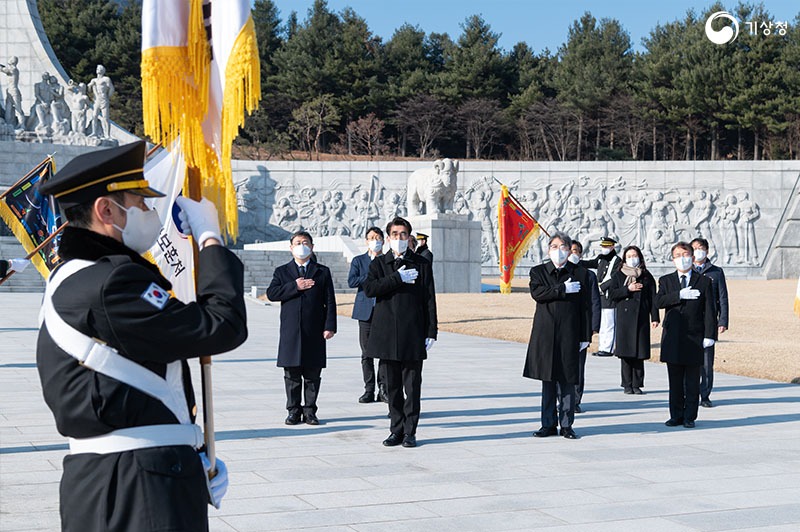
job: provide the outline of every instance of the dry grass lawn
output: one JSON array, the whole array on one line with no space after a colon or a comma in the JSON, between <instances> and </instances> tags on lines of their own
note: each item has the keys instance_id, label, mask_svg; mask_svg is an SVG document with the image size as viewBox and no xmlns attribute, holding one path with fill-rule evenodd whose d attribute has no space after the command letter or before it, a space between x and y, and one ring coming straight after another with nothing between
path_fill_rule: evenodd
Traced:
<instances>
[{"instance_id":1,"label":"dry grass lawn","mask_svg":"<svg viewBox=\"0 0 800 532\"><path fill-rule=\"evenodd\" d=\"M800 321L792 310L797 281L789 280L758 281L752 280L729 280L730 316L730 330L722 334L716 350L715 371L785 382L800 377ZM523 278L514 280L515 291L507 296L496 293L470 294L441 294L437 296L439 330L527 343L529 337L535 304L527 291L527 281ZM350 317L354 294L338 294L337 298L339 315ZM652 360L657 361L661 331L659 327L652 334ZM596 350L596 337L589 352ZM524 356L524 348L520 346L520 357ZM488 283L497 281L486 279Z\"/></svg>"}]
</instances>

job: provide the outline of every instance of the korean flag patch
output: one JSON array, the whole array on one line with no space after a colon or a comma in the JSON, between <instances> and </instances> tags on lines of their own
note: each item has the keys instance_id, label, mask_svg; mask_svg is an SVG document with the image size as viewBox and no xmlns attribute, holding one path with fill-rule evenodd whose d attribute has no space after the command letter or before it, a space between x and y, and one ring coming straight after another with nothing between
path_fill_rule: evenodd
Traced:
<instances>
[{"instance_id":1,"label":"korean flag patch","mask_svg":"<svg viewBox=\"0 0 800 532\"><path fill-rule=\"evenodd\" d=\"M160 310L163 309L170 297L168 292L155 283L151 283L147 290L141 294L141 298Z\"/></svg>"}]
</instances>

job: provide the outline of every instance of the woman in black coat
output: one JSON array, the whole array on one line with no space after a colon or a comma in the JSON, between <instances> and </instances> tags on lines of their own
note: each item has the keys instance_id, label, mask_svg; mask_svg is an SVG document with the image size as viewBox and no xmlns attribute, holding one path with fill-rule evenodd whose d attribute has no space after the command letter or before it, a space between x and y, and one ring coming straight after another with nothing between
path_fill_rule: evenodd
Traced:
<instances>
[{"instance_id":1,"label":"woman in black coat","mask_svg":"<svg viewBox=\"0 0 800 532\"><path fill-rule=\"evenodd\" d=\"M614 353L621 361L621 384L625 394L643 394L642 388L644 384L644 360L650 359L650 330L659 324L659 313L656 301L656 282L651 273L647 271L641 250L635 246L627 246L622 255L624 262L621 269L613 273L609 290L609 298L616 303L616 341Z\"/></svg>"}]
</instances>

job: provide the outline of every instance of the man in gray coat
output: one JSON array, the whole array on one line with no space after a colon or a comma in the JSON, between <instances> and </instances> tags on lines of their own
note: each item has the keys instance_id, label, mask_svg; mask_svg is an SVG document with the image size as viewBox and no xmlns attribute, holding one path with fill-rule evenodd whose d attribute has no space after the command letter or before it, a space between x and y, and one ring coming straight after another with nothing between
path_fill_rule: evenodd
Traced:
<instances>
[{"instance_id":1,"label":"man in gray coat","mask_svg":"<svg viewBox=\"0 0 800 532\"><path fill-rule=\"evenodd\" d=\"M397 217L388 224L386 231L392 251L372 261L364 288L365 296L377 298L373 316L373 324L368 343L368 353L381 360L384 367L391 422L389 436L382 445L416 447L416 433L420 412L422 363L437 337L437 317L434 281L430 262L411 251L407 246L412 227L407 220Z\"/></svg>"},{"instance_id":2,"label":"man in gray coat","mask_svg":"<svg viewBox=\"0 0 800 532\"><path fill-rule=\"evenodd\" d=\"M569 439L579 438L572 428L576 401L576 386L579 381L580 352L588 346L591 338L591 302L589 274L588 270L567 260L572 242L569 236L562 233L556 233L550 237L549 246L550 261L532 268L530 272L530 290L532 298L537 302L523 376L542 381L541 428L533 433L533 437L545 437L557 434L557 424L561 426L560 435ZM559 404L556 409L556 398Z\"/></svg>"}]
</instances>

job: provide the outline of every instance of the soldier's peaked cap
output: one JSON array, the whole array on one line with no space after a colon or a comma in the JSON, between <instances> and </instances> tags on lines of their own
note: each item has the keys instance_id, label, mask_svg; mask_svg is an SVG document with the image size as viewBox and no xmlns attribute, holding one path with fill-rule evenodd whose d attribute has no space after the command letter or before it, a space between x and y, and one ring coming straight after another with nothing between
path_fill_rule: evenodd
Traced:
<instances>
[{"instance_id":1,"label":"soldier's peaked cap","mask_svg":"<svg viewBox=\"0 0 800 532\"><path fill-rule=\"evenodd\" d=\"M416 232L414 236L418 239L422 239L426 240L428 239L428 235L425 234L420 232Z\"/></svg>"},{"instance_id":2,"label":"soldier's peaked cap","mask_svg":"<svg viewBox=\"0 0 800 532\"><path fill-rule=\"evenodd\" d=\"M616 245L617 243L615 240L609 237L605 237L600 241L600 245L608 247Z\"/></svg>"},{"instance_id":3,"label":"soldier's peaked cap","mask_svg":"<svg viewBox=\"0 0 800 532\"><path fill-rule=\"evenodd\" d=\"M53 195L63 209L92 201L97 198L115 192L123 191L146 197L163 197L164 194L150 187L148 182L144 177L144 166L146 144L143 140L118 147L94 151L75 157L41 187L40 192L44 195Z\"/></svg>"}]
</instances>

